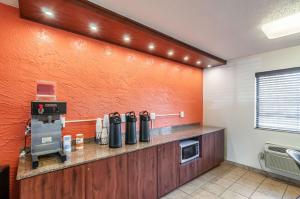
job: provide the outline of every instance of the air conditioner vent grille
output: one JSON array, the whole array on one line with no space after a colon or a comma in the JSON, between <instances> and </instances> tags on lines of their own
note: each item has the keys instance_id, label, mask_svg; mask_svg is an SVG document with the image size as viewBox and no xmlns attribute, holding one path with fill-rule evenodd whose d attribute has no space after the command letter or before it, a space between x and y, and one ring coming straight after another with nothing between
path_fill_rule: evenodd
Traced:
<instances>
[{"instance_id":1,"label":"air conditioner vent grille","mask_svg":"<svg viewBox=\"0 0 300 199\"><path fill-rule=\"evenodd\" d=\"M270 146L267 148L271 151L273 151L281 153L286 153L287 148L274 146Z\"/></svg>"},{"instance_id":2,"label":"air conditioner vent grille","mask_svg":"<svg viewBox=\"0 0 300 199\"><path fill-rule=\"evenodd\" d=\"M291 176L298 179L300 175L300 171L294 160L290 158L286 152L288 148L288 147L272 144L267 143L265 147L265 164L266 168L283 173L284 175Z\"/></svg>"}]
</instances>

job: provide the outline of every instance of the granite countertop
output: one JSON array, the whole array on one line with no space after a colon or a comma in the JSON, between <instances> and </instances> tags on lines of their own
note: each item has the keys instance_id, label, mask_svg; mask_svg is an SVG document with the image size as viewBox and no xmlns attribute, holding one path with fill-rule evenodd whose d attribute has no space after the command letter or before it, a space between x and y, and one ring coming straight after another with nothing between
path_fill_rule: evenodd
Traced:
<instances>
[{"instance_id":1,"label":"granite countertop","mask_svg":"<svg viewBox=\"0 0 300 199\"><path fill-rule=\"evenodd\" d=\"M134 145L127 145L123 144L122 148L112 149L107 146L109 145L100 145L93 143L88 143L84 145L84 149L80 150L74 151L68 154L67 159L68 160L63 163L60 162L57 156L51 156L41 157L39 160L39 167L35 169L32 169L31 157L28 155L25 157L19 159L19 162L17 176L17 180L20 180L38 175L44 174L50 172L64 169L70 167L88 163L94 161L135 151L150 147L155 146L174 141L190 138L224 129L225 128L211 127L201 127L198 125L188 125L190 126L173 127L169 127L157 129L153 129L151 132L151 140L147 143L143 143L139 142Z\"/></svg>"}]
</instances>

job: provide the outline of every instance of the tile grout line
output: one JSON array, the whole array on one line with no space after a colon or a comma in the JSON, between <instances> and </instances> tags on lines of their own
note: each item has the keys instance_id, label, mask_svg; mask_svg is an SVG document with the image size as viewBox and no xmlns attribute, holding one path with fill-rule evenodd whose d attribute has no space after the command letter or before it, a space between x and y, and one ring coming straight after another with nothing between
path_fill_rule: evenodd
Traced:
<instances>
[{"instance_id":1,"label":"tile grout line","mask_svg":"<svg viewBox=\"0 0 300 199\"><path fill-rule=\"evenodd\" d=\"M202 186L206 185L206 184L210 183L210 180L205 180L205 183L198 188L196 188L198 189L194 191L190 194L186 193L193 198L191 194L194 193L200 189L204 191L206 191L217 196L218 197L218 195L216 195L216 194L203 189ZM219 177L213 174L210 174L215 177L213 178L215 178ZM210 172L209 170L208 172L204 173L206 174ZM185 193L187 192L182 191ZM201 177L200 175L199 177Z\"/></svg>"},{"instance_id":2,"label":"tile grout line","mask_svg":"<svg viewBox=\"0 0 300 199\"><path fill-rule=\"evenodd\" d=\"M207 190L205 190L201 187L209 183L210 181L209 180L205 180L205 183L198 188L198 189L193 192L192 193L193 193L199 190L200 189L205 191ZM214 174L210 174L212 175L215 177L218 177L214 175L213 175ZM188 195L192 197L192 196L193 195L189 194ZM210 193L212 192L206 191ZM217 194L211 193L215 195Z\"/></svg>"},{"instance_id":3,"label":"tile grout line","mask_svg":"<svg viewBox=\"0 0 300 199\"><path fill-rule=\"evenodd\" d=\"M238 178L232 182L234 183L228 187L224 190L224 192L219 195L221 195L225 192L232 186L234 186L232 185L238 182L237 181L241 179L247 172L248 174L248 170ZM238 168L240 167L235 167ZM230 172L229 171L229 173L230 173ZM223 177L224 177L224 176L223 175Z\"/></svg>"},{"instance_id":4,"label":"tile grout line","mask_svg":"<svg viewBox=\"0 0 300 199\"><path fill-rule=\"evenodd\" d=\"M270 179L274 179L273 177L268 174L264 175L263 173L262 176L263 174L265 178L258 186L255 190L249 197L250 199L254 193L257 192L258 189L265 180ZM286 187L284 192L281 198L282 199L283 199L287 191L287 189L289 185L289 184L285 182L280 179L278 181L282 182L287 185L286 186ZM258 173L260 172L253 171L253 172ZM242 167L238 166L236 167L240 168ZM247 170L250 171L251 171L251 169Z\"/></svg>"},{"instance_id":5,"label":"tile grout line","mask_svg":"<svg viewBox=\"0 0 300 199\"><path fill-rule=\"evenodd\" d=\"M190 194L181 189L181 187L186 185L187 184L191 182L189 182L185 184L180 186L179 188L178 186L178 189L188 195L190 195Z\"/></svg>"},{"instance_id":6,"label":"tile grout line","mask_svg":"<svg viewBox=\"0 0 300 199\"><path fill-rule=\"evenodd\" d=\"M204 190L215 195L217 195L217 197L219 197L229 189L229 187L230 187L245 175L248 171L248 170L249 169L245 169L247 170L247 172L246 172L243 174L233 182L234 183L227 188L225 188L225 190L221 193L218 195L207 190ZM217 185L219 184L213 183L211 184L215 184ZM231 172L230 170L229 174ZM238 166L237 168L239 168Z\"/></svg>"},{"instance_id":7,"label":"tile grout line","mask_svg":"<svg viewBox=\"0 0 300 199\"><path fill-rule=\"evenodd\" d=\"M180 187L179 186L179 190L188 195L184 198L188 197L192 197L193 198L192 194L200 189L208 192L212 194L213 194L219 198L223 193L230 189L233 185L238 183L239 180L252 171L246 168L241 168L247 170L246 171L246 172L237 178L238 179L233 180L233 182L229 187L225 188L225 190L221 193L217 195L218 194L213 193L208 190L203 189L203 186L209 183L210 183L214 184L219 185L214 182L210 182L210 180L205 180L205 183L198 188L194 192L190 193L185 192L185 191L180 189ZM256 192L259 187L266 179L266 177L262 182L258 184L258 185L251 195L250 196L250 197ZM225 175L222 175L221 179L222 178L232 171L234 169L225 169L229 172ZM245 196L234 191L231 191L242 196L246 198L250 198L246 196ZM219 176L214 174L210 174L215 178L219 178ZM236 168L240 168L240 167L237 166ZM199 177L201 177L200 175Z\"/></svg>"},{"instance_id":8,"label":"tile grout line","mask_svg":"<svg viewBox=\"0 0 300 199\"><path fill-rule=\"evenodd\" d=\"M287 185L283 194L281 198L282 199L283 199L283 198L285 195L287 191L289 185L287 184L285 185Z\"/></svg>"},{"instance_id":9,"label":"tile grout line","mask_svg":"<svg viewBox=\"0 0 300 199\"><path fill-rule=\"evenodd\" d=\"M259 185L257 187L249 197L251 199L251 198L256 191L257 193L257 191L259 188L267 178L266 176L264 180L263 179L261 183L259 183Z\"/></svg>"},{"instance_id":10,"label":"tile grout line","mask_svg":"<svg viewBox=\"0 0 300 199\"><path fill-rule=\"evenodd\" d=\"M235 180L233 184L228 187L222 194L228 190L229 192L230 190L228 189L238 182L238 180L239 180L249 172L248 168L247 171L248 172L246 172L242 175L236 180ZM231 192L233 192L242 196L244 196L234 191ZM239 168L239 167L238 166L238 168Z\"/></svg>"},{"instance_id":11,"label":"tile grout line","mask_svg":"<svg viewBox=\"0 0 300 199\"><path fill-rule=\"evenodd\" d=\"M201 188L203 186L209 182L209 180L203 180L205 181L204 184L199 187L194 191L190 194L186 192L185 191L180 189L180 187L185 186L183 185L182 185L177 189L179 189L183 192L189 196L191 196L193 198L191 194L195 192L200 189L205 190ZM190 183L194 180L196 180L196 179L201 177L201 175L191 181L185 184L185 185L189 183ZM214 175L212 176L217 177L216 175L212 174L210 175ZM208 171L209 172L202 174L204 175L210 172Z\"/></svg>"},{"instance_id":12,"label":"tile grout line","mask_svg":"<svg viewBox=\"0 0 300 199\"><path fill-rule=\"evenodd\" d=\"M193 196L191 194L195 192L201 188L203 186L209 182L209 180L204 180L204 184L199 187L194 191L190 194L185 192L184 190L181 190L182 191L190 196ZM191 181L186 184L190 183L198 178L199 178L203 175L201 175ZM210 175L213 175L214 177L218 177L212 174ZM209 171L208 172L203 174L204 175L208 173ZM183 184L181 187L184 186ZM180 189L180 187L178 188Z\"/></svg>"},{"instance_id":13,"label":"tile grout line","mask_svg":"<svg viewBox=\"0 0 300 199\"><path fill-rule=\"evenodd\" d=\"M197 188L196 190L191 193L188 193L183 190L181 190L179 186L179 190L183 193L187 195L183 198L185 199L190 198L194 198L192 194L199 190L207 191L207 192L212 194L216 196L219 199L221 198L222 194L223 194L236 184L238 184L238 181L251 172L256 173L258 172L252 171L249 169L241 168L246 170L246 172L234 180L233 180L231 185L230 185L226 188L219 194L214 193L208 190L202 188L207 184L210 183L217 185L222 186L221 184L217 184L216 182L210 180L217 179L216 180L224 178L227 175L232 171L235 169L226 169L226 173L225 175L219 174L221 175L215 175L219 173L209 174L213 177L209 180L208 179L204 180L204 183L198 187ZM259 189L266 180L271 179L273 179L272 177L270 178L268 176L264 175L263 174L264 178L257 186L252 192L249 197L243 195L234 191L235 190L231 191L237 194L246 198L251 199L255 193L260 192L258 191ZM283 193L281 197L281 199L283 199L287 191L289 185L285 183L287 185L286 186ZM236 166L236 168L240 168L242 167ZM167 197L166 199L171 199ZM194 180L197 179L196 177ZM202 176L197 176L200 177Z\"/></svg>"}]
</instances>

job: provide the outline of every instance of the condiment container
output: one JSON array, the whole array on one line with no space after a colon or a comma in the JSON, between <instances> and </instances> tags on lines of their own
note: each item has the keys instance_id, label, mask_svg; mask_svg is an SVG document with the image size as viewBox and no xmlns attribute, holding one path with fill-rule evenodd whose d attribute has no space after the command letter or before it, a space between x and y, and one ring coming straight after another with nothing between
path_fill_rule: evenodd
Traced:
<instances>
[{"instance_id":1,"label":"condiment container","mask_svg":"<svg viewBox=\"0 0 300 199\"><path fill-rule=\"evenodd\" d=\"M80 150L84 148L84 135L82 134L76 134L76 148L75 146L76 150Z\"/></svg>"},{"instance_id":2,"label":"condiment container","mask_svg":"<svg viewBox=\"0 0 300 199\"><path fill-rule=\"evenodd\" d=\"M64 152L67 152L68 153L72 151L72 136L70 135L66 135L64 136L63 137L63 144Z\"/></svg>"}]
</instances>

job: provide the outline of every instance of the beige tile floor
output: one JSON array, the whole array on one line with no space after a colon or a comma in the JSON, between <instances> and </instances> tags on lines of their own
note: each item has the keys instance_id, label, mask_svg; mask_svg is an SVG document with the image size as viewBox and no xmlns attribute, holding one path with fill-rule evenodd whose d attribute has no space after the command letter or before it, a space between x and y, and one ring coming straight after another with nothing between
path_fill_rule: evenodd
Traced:
<instances>
[{"instance_id":1,"label":"beige tile floor","mask_svg":"<svg viewBox=\"0 0 300 199\"><path fill-rule=\"evenodd\" d=\"M180 187L174 191L161 198L163 199L296 199L300 194L300 187L293 186L288 184L245 169L225 163L218 167L210 171L188 183Z\"/></svg>"}]
</instances>

